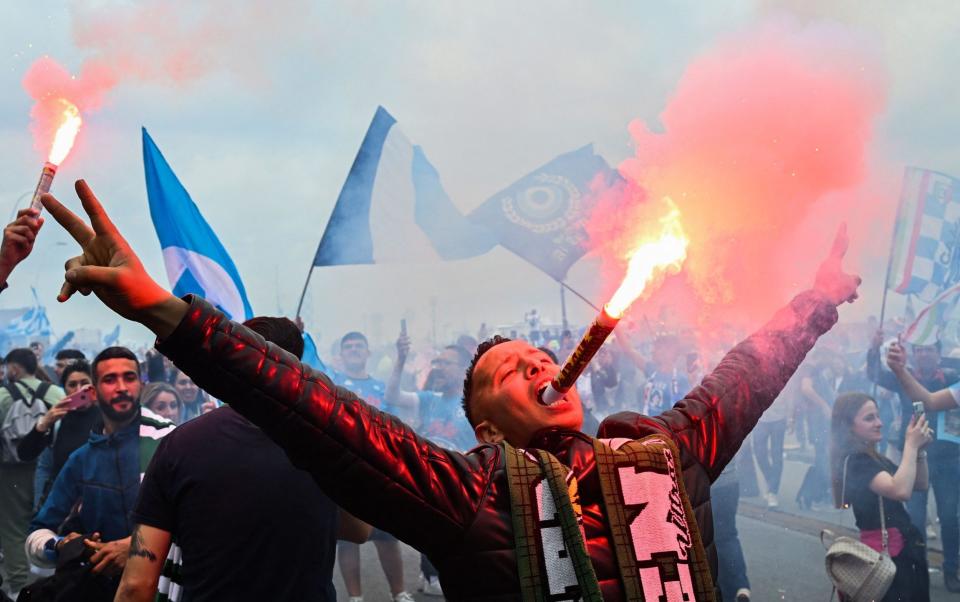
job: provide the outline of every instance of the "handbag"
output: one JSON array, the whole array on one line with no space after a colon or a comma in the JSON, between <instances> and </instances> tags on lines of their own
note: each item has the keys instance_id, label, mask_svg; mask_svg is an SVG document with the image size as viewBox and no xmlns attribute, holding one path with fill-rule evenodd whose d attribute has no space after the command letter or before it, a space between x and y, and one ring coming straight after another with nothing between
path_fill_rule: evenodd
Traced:
<instances>
[{"instance_id":1,"label":"handbag","mask_svg":"<svg viewBox=\"0 0 960 602\"><path fill-rule=\"evenodd\" d=\"M882 537L882 551L878 552L860 541L844 536L838 536L827 528L821 531L821 541L827 550L825 559L826 571L833 584L834 592L838 591L849 597L854 602L869 602L881 600L889 589L896 573L896 567L888 551L889 538L885 520L882 496L878 496ZM846 508L845 497L848 455L844 461L841 491L841 506Z\"/></svg>"}]
</instances>

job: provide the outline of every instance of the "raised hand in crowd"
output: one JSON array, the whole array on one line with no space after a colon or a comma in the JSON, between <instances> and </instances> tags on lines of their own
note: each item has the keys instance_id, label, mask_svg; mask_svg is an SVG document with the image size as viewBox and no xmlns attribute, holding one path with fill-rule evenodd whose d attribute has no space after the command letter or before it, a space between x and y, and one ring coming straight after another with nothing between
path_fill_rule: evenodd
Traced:
<instances>
[{"instance_id":1,"label":"raised hand in crowd","mask_svg":"<svg viewBox=\"0 0 960 602\"><path fill-rule=\"evenodd\" d=\"M904 446L912 446L913 449L920 450L926 447L932 440L932 430L929 426L925 415L921 415L912 418L909 425L906 430L904 438Z\"/></svg>"},{"instance_id":2,"label":"raised hand in crowd","mask_svg":"<svg viewBox=\"0 0 960 602\"><path fill-rule=\"evenodd\" d=\"M815 277L814 289L822 293L836 306L846 302L853 303L858 297L857 289L863 280L858 276L844 272L842 266L842 260L849 246L846 224L842 223L838 229L829 255L820 265Z\"/></svg>"},{"instance_id":3,"label":"raised hand in crowd","mask_svg":"<svg viewBox=\"0 0 960 602\"><path fill-rule=\"evenodd\" d=\"M81 247L81 254L68 260L65 265L65 279L58 298L62 303L78 291L82 294L94 293L102 302L115 312L128 319L140 322L162 338L171 334L187 312L188 305L155 282L145 270L141 262L128 243L119 232L89 187L82 179L75 184L77 194L90 220L90 226L48 193L40 199L47 210L68 232Z\"/></svg>"},{"instance_id":4,"label":"raised hand in crowd","mask_svg":"<svg viewBox=\"0 0 960 602\"><path fill-rule=\"evenodd\" d=\"M401 333L396 342L397 354L397 363L402 366L406 361L409 355L409 352L411 348L411 341L409 336L405 333Z\"/></svg>"},{"instance_id":5,"label":"raised hand in crowd","mask_svg":"<svg viewBox=\"0 0 960 602\"><path fill-rule=\"evenodd\" d=\"M4 228L2 242L0 242L0 289L5 288L7 279L14 268L30 254L33 248L36 237L44 221L38 209L31 207L18 211L16 219Z\"/></svg>"},{"instance_id":6,"label":"raised hand in crowd","mask_svg":"<svg viewBox=\"0 0 960 602\"><path fill-rule=\"evenodd\" d=\"M906 352L902 345L898 342L891 344L886 356L888 365L891 371L898 375L907 369L907 359Z\"/></svg>"}]
</instances>

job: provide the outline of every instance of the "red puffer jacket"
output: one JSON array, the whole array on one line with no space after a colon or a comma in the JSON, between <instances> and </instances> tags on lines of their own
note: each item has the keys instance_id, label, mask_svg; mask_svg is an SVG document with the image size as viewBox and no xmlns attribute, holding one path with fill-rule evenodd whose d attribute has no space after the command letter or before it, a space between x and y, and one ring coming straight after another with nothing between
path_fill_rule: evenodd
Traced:
<instances>
[{"instance_id":1,"label":"red puffer jacket","mask_svg":"<svg viewBox=\"0 0 960 602\"><path fill-rule=\"evenodd\" d=\"M483 444L466 454L440 449L394 417L376 410L251 331L231 320L195 296L181 325L157 347L207 392L231 405L272 437L298 466L310 472L329 497L352 514L391 533L428 555L440 572L444 593L449 600L492 601L518 600L520 588L515 551L510 501L501 447ZM682 477L714 575L716 558L713 542L709 488L816 341L837 322L836 308L813 290L799 295L764 327L731 350L712 373L672 409L654 418L632 413L617 414L602 423L600 436L637 439L654 433L671 438L680 451ZM590 437L580 433L549 430L538 433L527 447L546 449L572 470L578 478L587 549L606 600L625 600L604 514Z\"/></svg>"}]
</instances>

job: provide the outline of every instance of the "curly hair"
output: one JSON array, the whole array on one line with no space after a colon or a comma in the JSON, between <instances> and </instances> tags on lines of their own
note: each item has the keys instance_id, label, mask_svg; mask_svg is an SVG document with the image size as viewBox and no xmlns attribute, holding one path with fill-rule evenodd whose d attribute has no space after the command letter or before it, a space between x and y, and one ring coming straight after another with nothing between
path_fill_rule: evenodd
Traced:
<instances>
[{"instance_id":1,"label":"curly hair","mask_svg":"<svg viewBox=\"0 0 960 602\"><path fill-rule=\"evenodd\" d=\"M462 405L466 418L472 427L476 427L472 409L472 400L471 396L474 372L479 359L488 351L497 345L511 341L512 339L498 335L495 336L485 341L480 344L467 369L463 385L463 394Z\"/></svg>"}]
</instances>

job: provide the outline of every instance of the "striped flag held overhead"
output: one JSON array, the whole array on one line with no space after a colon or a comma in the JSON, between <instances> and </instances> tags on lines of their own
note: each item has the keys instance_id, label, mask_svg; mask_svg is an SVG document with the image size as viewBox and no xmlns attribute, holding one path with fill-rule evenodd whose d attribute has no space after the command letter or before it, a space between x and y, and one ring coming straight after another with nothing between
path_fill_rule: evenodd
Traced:
<instances>
[{"instance_id":1,"label":"striped flag held overhead","mask_svg":"<svg viewBox=\"0 0 960 602\"><path fill-rule=\"evenodd\" d=\"M959 316L957 311L960 304L960 285L955 285L938 295L932 303L920 311L917 316L904 332L903 341L912 345L932 345L941 339L941 333L948 325L956 321Z\"/></svg>"},{"instance_id":2,"label":"striped flag held overhead","mask_svg":"<svg viewBox=\"0 0 960 602\"><path fill-rule=\"evenodd\" d=\"M947 288L960 281L960 181L947 175L926 169L910 167L905 171L899 212L894 235L890 276L887 283L888 288L902 294L912 294L927 302L931 301Z\"/></svg>"}]
</instances>

